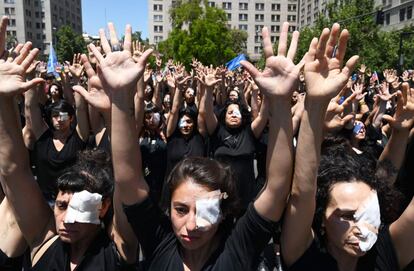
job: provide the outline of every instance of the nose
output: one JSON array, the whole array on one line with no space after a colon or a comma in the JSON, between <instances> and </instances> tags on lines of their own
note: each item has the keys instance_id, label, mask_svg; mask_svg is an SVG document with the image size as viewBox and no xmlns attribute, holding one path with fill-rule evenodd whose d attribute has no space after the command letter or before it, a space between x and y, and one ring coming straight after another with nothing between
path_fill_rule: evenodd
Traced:
<instances>
[{"instance_id":1,"label":"nose","mask_svg":"<svg viewBox=\"0 0 414 271\"><path fill-rule=\"evenodd\" d=\"M197 229L196 220L196 214L194 212L191 212L188 214L188 218L186 222L186 228L188 232L195 231Z\"/></svg>"}]
</instances>

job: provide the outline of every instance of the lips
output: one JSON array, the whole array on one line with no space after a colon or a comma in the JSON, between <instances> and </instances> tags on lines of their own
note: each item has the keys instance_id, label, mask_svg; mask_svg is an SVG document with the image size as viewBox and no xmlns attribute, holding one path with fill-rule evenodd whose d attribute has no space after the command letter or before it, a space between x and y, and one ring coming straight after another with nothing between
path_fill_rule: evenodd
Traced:
<instances>
[{"instance_id":1,"label":"lips","mask_svg":"<svg viewBox=\"0 0 414 271\"><path fill-rule=\"evenodd\" d=\"M195 236L181 235L181 237L184 241L188 242L192 242L199 239L200 238L199 236Z\"/></svg>"}]
</instances>

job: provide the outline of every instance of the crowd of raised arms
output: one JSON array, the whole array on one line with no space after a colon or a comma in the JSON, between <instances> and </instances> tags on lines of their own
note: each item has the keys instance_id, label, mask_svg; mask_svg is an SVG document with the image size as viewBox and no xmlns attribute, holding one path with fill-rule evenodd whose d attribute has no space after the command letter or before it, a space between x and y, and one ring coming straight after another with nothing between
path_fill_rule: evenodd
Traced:
<instances>
[{"instance_id":1,"label":"crowd of raised arms","mask_svg":"<svg viewBox=\"0 0 414 271\"><path fill-rule=\"evenodd\" d=\"M124 40L118 40L114 25L108 23L109 37L100 29L100 45L88 44L89 55L76 55L58 71L60 80L46 73L45 64L36 60L39 51L29 42L5 49L7 18L3 16L0 26L0 172L1 191L0 218L0 270L308 270L414 270L414 137L414 77L411 69L398 76L394 69L371 73L355 56L344 60L349 33L336 24L313 39L301 61L294 64L300 32L294 31L288 45L288 23L283 24L278 45L274 52L267 27L262 30L265 67L261 70L246 60L238 70L230 71L223 67L205 66L194 58L189 69L171 59L164 62L154 52L131 40L131 26L126 25ZM154 67L148 64L151 55L155 55Z\"/></svg>"}]
</instances>

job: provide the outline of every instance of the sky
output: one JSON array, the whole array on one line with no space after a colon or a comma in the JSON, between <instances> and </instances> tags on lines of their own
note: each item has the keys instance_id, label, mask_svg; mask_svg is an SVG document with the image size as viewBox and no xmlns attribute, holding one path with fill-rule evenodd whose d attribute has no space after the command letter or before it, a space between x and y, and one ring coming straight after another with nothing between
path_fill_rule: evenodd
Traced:
<instances>
[{"instance_id":1,"label":"sky","mask_svg":"<svg viewBox=\"0 0 414 271\"><path fill-rule=\"evenodd\" d=\"M98 29L106 27L107 22L112 21L115 25L119 37L123 36L125 25L129 23L132 27L133 32L138 31L142 31L142 38L144 39L148 37L148 26L147 19L148 17L147 0L82 0L82 8L83 32L87 33L90 35L98 35Z\"/></svg>"}]
</instances>

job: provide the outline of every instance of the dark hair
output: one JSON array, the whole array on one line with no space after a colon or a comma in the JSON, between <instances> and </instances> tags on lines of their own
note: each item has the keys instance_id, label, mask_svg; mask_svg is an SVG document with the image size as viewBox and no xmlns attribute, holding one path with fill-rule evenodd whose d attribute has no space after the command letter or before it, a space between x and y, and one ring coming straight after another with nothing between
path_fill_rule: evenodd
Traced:
<instances>
[{"instance_id":1,"label":"dark hair","mask_svg":"<svg viewBox=\"0 0 414 271\"><path fill-rule=\"evenodd\" d=\"M114 186L114 179L112 169L111 158L105 151L97 149L98 150L86 150L79 153L77 162L72 166L66 170L64 174L57 179L57 188L61 191L79 192L85 190L86 190L92 193L97 193L101 194L103 198L112 198Z\"/></svg>"},{"instance_id":2,"label":"dark hair","mask_svg":"<svg viewBox=\"0 0 414 271\"><path fill-rule=\"evenodd\" d=\"M47 116L50 118L54 112L66 112L71 116L75 115L75 110L72 105L69 104L66 100L62 99L58 101L53 103L48 107L47 112Z\"/></svg>"},{"instance_id":3,"label":"dark hair","mask_svg":"<svg viewBox=\"0 0 414 271\"><path fill-rule=\"evenodd\" d=\"M54 86L56 86L58 90L59 94L59 96L62 100L63 98L63 90L62 86L59 82L55 81L53 83L49 85L48 89L48 93L50 96L51 88Z\"/></svg>"},{"instance_id":4,"label":"dark hair","mask_svg":"<svg viewBox=\"0 0 414 271\"><path fill-rule=\"evenodd\" d=\"M190 181L205 187L212 191L220 189L222 193L226 193L228 197L221 201L221 208L224 219L232 219L238 216L239 210L239 199L233 174L230 167L212 159L201 157L192 157L190 158L185 158L176 165L171 172L167 180L167 184L169 192L165 201L166 207L164 208L169 209L172 195L179 185L186 181Z\"/></svg>"},{"instance_id":5,"label":"dark hair","mask_svg":"<svg viewBox=\"0 0 414 271\"><path fill-rule=\"evenodd\" d=\"M144 111L144 113L152 113L159 112L159 110L152 102L148 102L150 103L145 104Z\"/></svg>"},{"instance_id":6,"label":"dark hair","mask_svg":"<svg viewBox=\"0 0 414 271\"><path fill-rule=\"evenodd\" d=\"M343 182L363 182L377 192L380 205L381 215L381 220L386 223L392 222L396 218L399 207L398 199L400 198L400 194L389 184L388 178L381 178L376 175L377 169L372 164L369 159L363 155L357 155L346 141L339 145L331 145L323 151L319 168L317 179L316 208L313 223L313 227L319 237L322 237L322 223L325 212L330 199L330 194L334 185ZM385 166L382 170L388 170Z\"/></svg>"},{"instance_id":7,"label":"dark hair","mask_svg":"<svg viewBox=\"0 0 414 271\"><path fill-rule=\"evenodd\" d=\"M179 112L179 115L177 125L179 122L179 120L184 116L186 116L192 119L193 123L193 130L192 134L197 131L197 119L198 113L194 110L189 107L182 107ZM178 129L178 124L177 126Z\"/></svg>"},{"instance_id":8,"label":"dark hair","mask_svg":"<svg viewBox=\"0 0 414 271\"><path fill-rule=\"evenodd\" d=\"M233 104L238 105L240 112L242 116L241 125L241 127L243 127L251 122L251 117L250 113L247 108L244 104L238 101L232 101L228 100L228 102L227 100L223 109L220 113L219 119L222 124L225 124L225 120L227 112L228 107Z\"/></svg>"}]
</instances>

